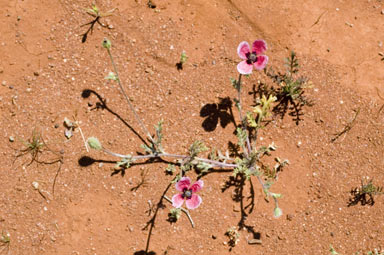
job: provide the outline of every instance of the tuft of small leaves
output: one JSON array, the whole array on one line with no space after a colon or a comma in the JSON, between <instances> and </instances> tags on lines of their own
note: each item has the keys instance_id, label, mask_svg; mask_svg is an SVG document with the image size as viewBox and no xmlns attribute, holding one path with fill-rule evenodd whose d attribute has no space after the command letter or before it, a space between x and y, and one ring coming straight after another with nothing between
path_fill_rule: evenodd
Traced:
<instances>
[{"instance_id":1,"label":"tuft of small leaves","mask_svg":"<svg viewBox=\"0 0 384 255\"><path fill-rule=\"evenodd\" d=\"M144 144L141 145L141 146L145 151L148 154L153 154L157 155L158 153L162 153L163 151L162 144L161 146L163 136L162 133L163 128L162 127L163 121L159 121L157 125L155 125L156 136L155 140L153 140L149 146Z\"/></svg>"},{"instance_id":2,"label":"tuft of small leaves","mask_svg":"<svg viewBox=\"0 0 384 255\"><path fill-rule=\"evenodd\" d=\"M105 78L103 79L116 81L118 80L118 76L113 72L109 72L107 76L103 77Z\"/></svg>"},{"instance_id":3,"label":"tuft of small leaves","mask_svg":"<svg viewBox=\"0 0 384 255\"><path fill-rule=\"evenodd\" d=\"M253 112L257 115L254 117L251 113L247 112L247 118L248 124L250 127L259 128L261 127L261 123L268 117L271 116L272 103L276 101L277 97L271 95L270 94L268 98L264 95L262 95L262 98L257 100L258 105L255 107L253 107Z\"/></svg>"},{"instance_id":4,"label":"tuft of small leaves","mask_svg":"<svg viewBox=\"0 0 384 255\"><path fill-rule=\"evenodd\" d=\"M181 217L181 209L179 208L171 208L169 213L168 216L168 221L173 223L178 221L177 220Z\"/></svg>"},{"instance_id":5,"label":"tuft of small leaves","mask_svg":"<svg viewBox=\"0 0 384 255\"><path fill-rule=\"evenodd\" d=\"M253 153L247 158L242 158L244 159L236 158L234 162L238 165L235 169L234 167L233 176L235 177L239 175L243 176L247 179L248 179L252 176L260 176L260 167L256 165L257 160L256 156L257 155Z\"/></svg>"},{"instance_id":6,"label":"tuft of small leaves","mask_svg":"<svg viewBox=\"0 0 384 255\"><path fill-rule=\"evenodd\" d=\"M200 153L208 150L208 149L202 141L196 141L191 145L189 150L190 158L193 159Z\"/></svg>"},{"instance_id":7,"label":"tuft of small leaves","mask_svg":"<svg viewBox=\"0 0 384 255\"><path fill-rule=\"evenodd\" d=\"M131 155L127 155L127 157L123 158L121 161L117 162L114 168L117 169L128 169L134 161L134 160Z\"/></svg>"},{"instance_id":8,"label":"tuft of small leaves","mask_svg":"<svg viewBox=\"0 0 384 255\"><path fill-rule=\"evenodd\" d=\"M239 126L236 130L236 135L238 139L238 144L241 148L245 148L245 145L247 137L247 132L241 128Z\"/></svg>"},{"instance_id":9,"label":"tuft of small leaves","mask_svg":"<svg viewBox=\"0 0 384 255\"><path fill-rule=\"evenodd\" d=\"M225 235L229 238L228 245L231 247L235 247L236 245L240 240L240 235L236 228L236 227L233 226L226 230Z\"/></svg>"},{"instance_id":10,"label":"tuft of small leaves","mask_svg":"<svg viewBox=\"0 0 384 255\"><path fill-rule=\"evenodd\" d=\"M293 51L291 51L290 56L285 59L285 65L287 69L288 74L292 75L293 74L298 72L299 70L299 63L295 52Z\"/></svg>"},{"instance_id":11,"label":"tuft of small leaves","mask_svg":"<svg viewBox=\"0 0 384 255\"><path fill-rule=\"evenodd\" d=\"M183 50L180 56L180 64L182 65L186 63L188 59L188 58L185 51Z\"/></svg>"},{"instance_id":12,"label":"tuft of small leaves","mask_svg":"<svg viewBox=\"0 0 384 255\"><path fill-rule=\"evenodd\" d=\"M171 164L168 164L167 168L165 169L165 173L168 175L173 175L176 170L176 169L175 165Z\"/></svg>"}]
</instances>

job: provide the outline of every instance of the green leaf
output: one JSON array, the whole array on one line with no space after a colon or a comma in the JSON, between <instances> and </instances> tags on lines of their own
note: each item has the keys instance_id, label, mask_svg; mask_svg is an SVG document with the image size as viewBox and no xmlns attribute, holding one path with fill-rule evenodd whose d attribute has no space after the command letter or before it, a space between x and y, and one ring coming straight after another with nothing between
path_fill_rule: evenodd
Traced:
<instances>
[{"instance_id":1,"label":"green leaf","mask_svg":"<svg viewBox=\"0 0 384 255\"><path fill-rule=\"evenodd\" d=\"M279 218L282 214L282 210L278 207L275 207L274 212L274 216L275 218Z\"/></svg>"},{"instance_id":2,"label":"green leaf","mask_svg":"<svg viewBox=\"0 0 384 255\"><path fill-rule=\"evenodd\" d=\"M108 80L112 80L117 81L118 79L118 78L114 72L109 72L107 76L104 77L104 79Z\"/></svg>"},{"instance_id":3,"label":"green leaf","mask_svg":"<svg viewBox=\"0 0 384 255\"><path fill-rule=\"evenodd\" d=\"M88 138L87 142L89 146L93 149L97 150L101 150L102 148L102 146L98 139L95 137L91 137L89 138Z\"/></svg>"}]
</instances>

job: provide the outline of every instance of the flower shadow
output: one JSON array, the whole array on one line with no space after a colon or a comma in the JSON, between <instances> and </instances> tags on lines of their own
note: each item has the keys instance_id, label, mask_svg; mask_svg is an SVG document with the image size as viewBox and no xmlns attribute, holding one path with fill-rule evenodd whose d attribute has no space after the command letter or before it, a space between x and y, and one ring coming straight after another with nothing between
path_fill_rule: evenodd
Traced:
<instances>
[{"instance_id":1,"label":"flower shadow","mask_svg":"<svg viewBox=\"0 0 384 255\"><path fill-rule=\"evenodd\" d=\"M207 104L202 107L200 111L200 117L206 118L205 119L202 124L203 130L210 132L214 131L219 123L220 121L220 125L223 129L231 122L236 126L232 109L232 100L228 97L223 98L219 98L219 103L215 103Z\"/></svg>"}]
</instances>

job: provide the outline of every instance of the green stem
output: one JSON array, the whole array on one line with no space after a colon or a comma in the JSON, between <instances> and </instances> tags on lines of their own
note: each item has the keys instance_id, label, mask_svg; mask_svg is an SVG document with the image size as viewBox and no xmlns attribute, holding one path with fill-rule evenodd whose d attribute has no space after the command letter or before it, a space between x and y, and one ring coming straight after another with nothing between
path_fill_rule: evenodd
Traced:
<instances>
[{"instance_id":1,"label":"green stem","mask_svg":"<svg viewBox=\"0 0 384 255\"><path fill-rule=\"evenodd\" d=\"M155 154L141 155L133 156L129 155L125 155L113 152L103 148L102 150L106 153L107 153L114 156L122 158L130 158L133 160L147 159L154 158L169 157L173 158L186 159L190 158L190 156L174 154L164 153L166 152ZM210 164L214 167L227 168L235 168L239 166L236 164L232 164L203 158L195 157L194 160Z\"/></svg>"},{"instance_id":2,"label":"green stem","mask_svg":"<svg viewBox=\"0 0 384 255\"><path fill-rule=\"evenodd\" d=\"M117 77L117 81L124 96L129 106L131 111L133 112L136 119L144 132L148 137L154 146L156 145L156 142L155 141L137 113L130 101L121 83L120 77L118 73L118 70L115 64L113 57L109 48L107 48L108 53L112 63L114 71L115 72Z\"/></svg>"},{"instance_id":3,"label":"green stem","mask_svg":"<svg viewBox=\"0 0 384 255\"><path fill-rule=\"evenodd\" d=\"M187 216L192 226L193 229L195 225L191 216L189 213L189 211L184 208L180 207L181 211L183 211ZM163 197L169 202L172 204L172 200L165 195Z\"/></svg>"},{"instance_id":4,"label":"green stem","mask_svg":"<svg viewBox=\"0 0 384 255\"><path fill-rule=\"evenodd\" d=\"M251 144L250 144L248 132L245 123L246 119L243 119L242 109L241 90L241 82L242 74L239 74L237 90L238 90L238 107L241 124L242 129L247 133L246 139L247 149L243 148L245 154L247 158L250 153L251 153Z\"/></svg>"}]
</instances>

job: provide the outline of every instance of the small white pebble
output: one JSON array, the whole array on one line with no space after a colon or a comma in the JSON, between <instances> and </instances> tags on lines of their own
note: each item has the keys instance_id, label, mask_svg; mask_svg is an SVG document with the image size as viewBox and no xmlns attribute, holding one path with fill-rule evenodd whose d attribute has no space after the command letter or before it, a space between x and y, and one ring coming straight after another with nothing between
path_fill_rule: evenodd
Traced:
<instances>
[{"instance_id":1,"label":"small white pebble","mask_svg":"<svg viewBox=\"0 0 384 255\"><path fill-rule=\"evenodd\" d=\"M260 141L261 141L265 138L262 137L260 137Z\"/></svg>"},{"instance_id":2,"label":"small white pebble","mask_svg":"<svg viewBox=\"0 0 384 255\"><path fill-rule=\"evenodd\" d=\"M299 147L303 144L301 143L303 142L299 141L298 140L297 147Z\"/></svg>"},{"instance_id":3,"label":"small white pebble","mask_svg":"<svg viewBox=\"0 0 384 255\"><path fill-rule=\"evenodd\" d=\"M33 184L31 185L35 188L34 189L38 190L39 188L39 183L35 181L31 183Z\"/></svg>"},{"instance_id":4,"label":"small white pebble","mask_svg":"<svg viewBox=\"0 0 384 255\"><path fill-rule=\"evenodd\" d=\"M68 62L67 61L67 59L63 59L64 63Z\"/></svg>"},{"instance_id":5,"label":"small white pebble","mask_svg":"<svg viewBox=\"0 0 384 255\"><path fill-rule=\"evenodd\" d=\"M172 45L170 45L170 50L173 50L174 48L174 46Z\"/></svg>"},{"instance_id":6,"label":"small white pebble","mask_svg":"<svg viewBox=\"0 0 384 255\"><path fill-rule=\"evenodd\" d=\"M343 100L340 100L340 104L343 104L344 103Z\"/></svg>"},{"instance_id":7,"label":"small white pebble","mask_svg":"<svg viewBox=\"0 0 384 255\"><path fill-rule=\"evenodd\" d=\"M337 8L336 7L336 11L339 11L341 9Z\"/></svg>"},{"instance_id":8,"label":"small white pebble","mask_svg":"<svg viewBox=\"0 0 384 255\"><path fill-rule=\"evenodd\" d=\"M318 88L314 88L314 92L318 92L320 90Z\"/></svg>"},{"instance_id":9,"label":"small white pebble","mask_svg":"<svg viewBox=\"0 0 384 255\"><path fill-rule=\"evenodd\" d=\"M45 205L43 208L44 211L47 211L48 209Z\"/></svg>"}]
</instances>

